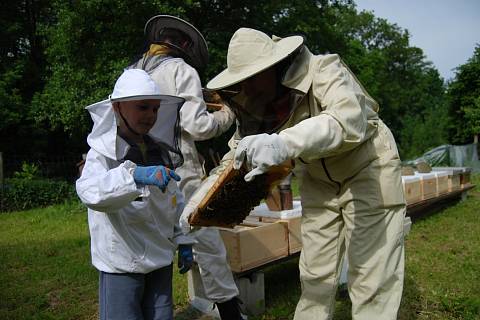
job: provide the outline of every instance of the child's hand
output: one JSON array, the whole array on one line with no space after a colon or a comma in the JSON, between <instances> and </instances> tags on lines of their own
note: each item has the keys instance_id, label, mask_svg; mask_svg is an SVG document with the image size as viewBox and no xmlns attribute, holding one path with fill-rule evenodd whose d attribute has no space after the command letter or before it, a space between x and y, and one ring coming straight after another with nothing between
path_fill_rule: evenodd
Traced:
<instances>
[{"instance_id":1,"label":"child's hand","mask_svg":"<svg viewBox=\"0 0 480 320\"><path fill-rule=\"evenodd\" d=\"M184 274L185 273L192 267L193 263L193 259L192 246L190 245L182 245L182 244L178 246L178 266L180 274Z\"/></svg>"},{"instance_id":2,"label":"child's hand","mask_svg":"<svg viewBox=\"0 0 480 320\"><path fill-rule=\"evenodd\" d=\"M181 179L174 171L160 165L158 166L137 166L133 174L135 182L145 185L155 185L159 187L163 191L164 191L170 180L172 178L177 181Z\"/></svg>"}]
</instances>

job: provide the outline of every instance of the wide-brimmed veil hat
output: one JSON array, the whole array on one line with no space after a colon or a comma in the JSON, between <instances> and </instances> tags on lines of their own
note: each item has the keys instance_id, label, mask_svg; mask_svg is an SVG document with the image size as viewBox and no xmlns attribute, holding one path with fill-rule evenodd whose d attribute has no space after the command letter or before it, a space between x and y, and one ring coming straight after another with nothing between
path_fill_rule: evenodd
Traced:
<instances>
[{"instance_id":1,"label":"wide-brimmed veil hat","mask_svg":"<svg viewBox=\"0 0 480 320\"><path fill-rule=\"evenodd\" d=\"M147 39L151 43L157 43L163 29L175 29L180 31L187 35L192 40L191 47L187 49L182 48L178 48L188 56L193 67L202 69L208 64L208 47L205 39L198 29L193 26L193 25L182 19L171 15L155 15L146 22L144 29L144 33Z\"/></svg>"},{"instance_id":2,"label":"wide-brimmed veil hat","mask_svg":"<svg viewBox=\"0 0 480 320\"><path fill-rule=\"evenodd\" d=\"M303 45L305 39L301 36L292 36L284 38L278 38L274 40L264 33L255 29L245 28L240 28L235 32L230 41L227 56L227 68L207 83L207 88L213 90L222 89L231 86L265 70L283 60L292 54Z\"/></svg>"},{"instance_id":3,"label":"wide-brimmed veil hat","mask_svg":"<svg viewBox=\"0 0 480 320\"><path fill-rule=\"evenodd\" d=\"M159 87L149 75L143 69L126 69L117 80L112 93L109 98L86 107L90 114L93 121L93 128L87 139L89 146L101 154L112 159L119 160L123 159L127 152L126 143L119 143L123 140L118 137L118 125L122 117L128 127L128 122L123 116L120 111L116 112L112 106L112 103L125 101L144 100L157 100L160 107L157 118L153 126L148 133L148 136L152 138L157 145L161 145L163 150L169 153L169 161L165 161L163 164L174 168L182 165L183 159L179 146L180 126L180 119L179 112L185 100L181 97L174 96L163 94L163 88Z\"/></svg>"},{"instance_id":4,"label":"wide-brimmed veil hat","mask_svg":"<svg viewBox=\"0 0 480 320\"><path fill-rule=\"evenodd\" d=\"M148 74L148 73L141 69L125 69L121 76L117 79L112 93L110 96L110 101L115 102L124 101L157 99L168 104L176 104L181 103L185 100L180 97L162 94L160 89L154 81Z\"/></svg>"}]
</instances>

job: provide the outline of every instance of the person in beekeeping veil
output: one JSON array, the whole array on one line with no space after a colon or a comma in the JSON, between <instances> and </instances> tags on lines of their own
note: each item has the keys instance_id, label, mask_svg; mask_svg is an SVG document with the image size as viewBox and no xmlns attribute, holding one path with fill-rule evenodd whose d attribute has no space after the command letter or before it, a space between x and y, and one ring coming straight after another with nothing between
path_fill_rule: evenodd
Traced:
<instances>
[{"instance_id":1,"label":"person in beekeeping veil","mask_svg":"<svg viewBox=\"0 0 480 320\"><path fill-rule=\"evenodd\" d=\"M294 174L299 180L302 209L302 250L299 264L302 293L296 308L294 319L332 319L335 297L343 256L348 260L348 290L352 303L352 319L396 319L402 295L404 272L403 226L406 207L402 186L400 161L395 141L391 132L378 116L379 106L337 54L314 55L307 49L302 36L270 37L261 31L240 27L230 40L227 56L227 68L209 82L206 88L219 91L237 116L237 131L230 143L232 151L225 156L222 165L211 172L218 175L225 163L233 161L235 169L246 163L250 170L244 177L249 181L292 158L295 162ZM188 225L188 217L194 210L205 190L209 188L214 180L209 177L192 197L184 210L180 221L183 226Z\"/></svg>"},{"instance_id":2,"label":"person in beekeeping veil","mask_svg":"<svg viewBox=\"0 0 480 320\"><path fill-rule=\"evenodd\" d=\"M186 273L193 263L192 246L193 241L190 237L183 235L178 225L178 220L184 206L183 196L177 184L180 178L174 171L182 164L183 159L177 143L178 129L178 113L185 99L175 96L165 95L145 71L138 69L124 70L117 81L110 98L87 107L94 123L93 128L87 139L90 147L81 176L76 182L76 190L81 200L88 208L88 222L90 231L92 264L99 270L99 309L100 319L173 319L172 286L172 263L177 247L180 273Z\"/></svg>"}]
</instances>

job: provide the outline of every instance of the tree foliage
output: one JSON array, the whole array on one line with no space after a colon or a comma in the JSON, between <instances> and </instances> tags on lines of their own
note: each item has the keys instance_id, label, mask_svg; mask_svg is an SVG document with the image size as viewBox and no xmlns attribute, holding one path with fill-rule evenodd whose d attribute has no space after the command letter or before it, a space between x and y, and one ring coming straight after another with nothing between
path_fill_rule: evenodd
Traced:
<instances>
[{"instance_id":1,"label":"tree foliage","mask_svg":"<svg viewBox=\"0 0 480 320\"><path fill-rule=\"evenodd\" d=\"M52 3L53 10L56 14L55 21L43 27L42 32L45 36L47 45L45 52L49 68L46 76L47 80L44 89L36 94L33 100L32 109L32 115L37 122L46 122L53 128L61 128L71 135L84 135L88 131L89 123L88 115L83 108L92 103L106 98L111 91L116 78L120 75L135 53L138 53L143 42L143 27L146 20L155 12L167 12L178 13L173 8L151 2L140 3L132 0L114 0L100 1L96 0L82 1L65 1L59 0Z\"/></svg>"},{"instance_id":2,"label":"tree foliage","mask_svg":"<svg viewBox=\"0 0 480 320\"><path fill-rule=\"evenodd\" d=\"M472 56L467 62L457 68L455 78L449 85L448 91L449 103L449 112L450 120L448 128L449 136L452 142L461 144L471 142L473 135L480 133L480 45L477 45Z\"/></svg>"},{"instance_id":3,"label":"tree foliage","mask_svg":"<svg viewBox=\"0 0 480 320\"><path fill-rule=\"evenodd\" d=\"M46 40L45 55L49 66L44 89L38 92L33 99L31 114L38 123L47 123L53 129L62 128L70 137L85 136L90 126L88 115L84 110L85 106L108 96L115 80L134 55L144 49L143 27L148 18L157 13L166 13L179 16L188 20L204 33L209 44L210 64L203 77L205 81L224 68L228 43L233 32L241 26L247 26L282 35L294 32L300 32L306 35L307 39L322 39L318 42L311 41L313 48L323 48L328 45L335 51L335 45L341 43L340 36L328 25L333 25L337 15L335 9L347 5L349 1L275 1L260 3L251 0L239 2L227 1L180 1L144 2L140 5L137 1L128 0L88 1L68 2L57 0L52 3L52 11L56 13L54 21L40 29ZM310 20L297 24L309 12ZM265 19L267 15L275 18Z\"/></svg>"},{"instance_id":4,"label":"tree foliage","mask_svg":"<svg viewBox=\"0 0 480 320\"><path fill-rule=\"evenodd\" d=\"M341 31L348 39L348 43L344 58L369 92L380 103L380 116L388 125L399 143L399 148L403 158L409 158L419 155L430 148L446 142L445 128L446 124L446 109L444 95L444 84L437 71L426 59L421 49L409 45L409 32L383 19L377 18L370 12L362 12L358 13L352 10L347 14L342 15Z\"/></svg>"},{"instance_id":5,"label":"tree foliage","mask_svg":"<svg viewBox=\"0 0 480 320\"><path fill-rule=\"evenodd\" d=\"M43 144L32 145L31 140L34 135L40 136L44 133L43 129L33 122L29 115L32 96L43 86L43 76L46 66L44 55L43 39L38 32L38 27L49 22L49 2L45 0L30 1L26 0L0 2L0 44L0 151L22 150L28 149L36 153Z\"/></svg>"},{"instance_id":6,"label":"tree foliage","mask_svg":"<svg viewBox=\"0 0 480 320\"><path fill-rule=\"evenodd\" d=\"M284 0L272 1L190 0L186 1L132 0L30 1L24 0L18 2L8 1L1 4L0 20L10 28L1 29L2 43L0 62L0 131L2 137L24 132L20 139L28 142L36 135L40 150L58 149L58 145L77 153L85 150L85 138L91 125L84 107L108 96L117 77L135 56L144 50L143 27L148 18L160 13L180 16L195 25L206 37L209 47L210 62L201 79L206 81L225 68L228 43L232 34L240 27L253 27L272 35L285 36L296 33L304 35L310 50L316 54L339 53L381 107L380 116L392 129L404 157L416 156L431 147L446 142L447 112L444 93L445 87L436 69L427 61L421 49L410 46L408 31L375 16L370 12L358 12L352 0ZM478 123L478 98L475 104L460 108L459 119L469 119L471 124ZM2 140L0 149L11 148Z\"/></svg>"}]
</instances>

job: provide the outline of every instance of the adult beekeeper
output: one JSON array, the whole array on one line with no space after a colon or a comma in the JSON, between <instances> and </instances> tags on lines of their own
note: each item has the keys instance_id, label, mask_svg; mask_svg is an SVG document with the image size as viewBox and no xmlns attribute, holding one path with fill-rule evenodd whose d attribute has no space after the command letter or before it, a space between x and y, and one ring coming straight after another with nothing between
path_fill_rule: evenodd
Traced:
<instances>
[{"instance_id":1,"label":"adult beekeeper","mask_svg":"<svg viewBox=\"0 0 480 320\"><path fill-rule=\"evenodd\" d=\"M149 73L156 83L170 94L184 98L185 102L180 112L181 140L180 147L185 160L184 164L175 171L182 177L179 185L187 200L199 186L202 179L206 176L199 155L195 146L195 141L205 140L218 136L230 128L235 118L234 113L226 107L212 113L208 112L203 97L200 79L197 70L204 70L208 61L208 49L206 41L200 32L191 24L177 17L166 15L157 15L148 20L144 28L147 44L147 51L130 67L143 69ZM226 250L218 230L214 228L202 228L192 234L197 241L193 246L194 257L199 269L192 270L192 280L197 297L208 300L216 304L222 319L241 319L237 298L239 294L226 258Z\"/></svg>"},{"instance_id":2,"label":"adult beekeeper","mask_svg":"<svg viewBox=\"0 0 480 320\"><path fill-rule=\"evenodd\" d=\"M295 319L330 319L333 315L335 295L344 253L349 265L348 276L348 289L352 304L352 319L396 319L402 294L404 270L403 222L406 208L402 188L399 155L391 132L378 116L379 107L337 54L313 55L304 44L303 37L271 38L257 30L242 28L235 32L229 44L227 56L227 68L208 83L207 88L220 91L236 114L238 121L237 131L230 143L234 149L224 157L224 163L233 160L237 169L245 161L251 171L244 177L247 181L288 159L295 159L294 174L299 179L302 208L302 250L299 264L302 293L295 312ZM189 214L198 202L197 196L211 181L209 177L184 209L180 223L184 225Z\"/></svg>"}]
</instances>

